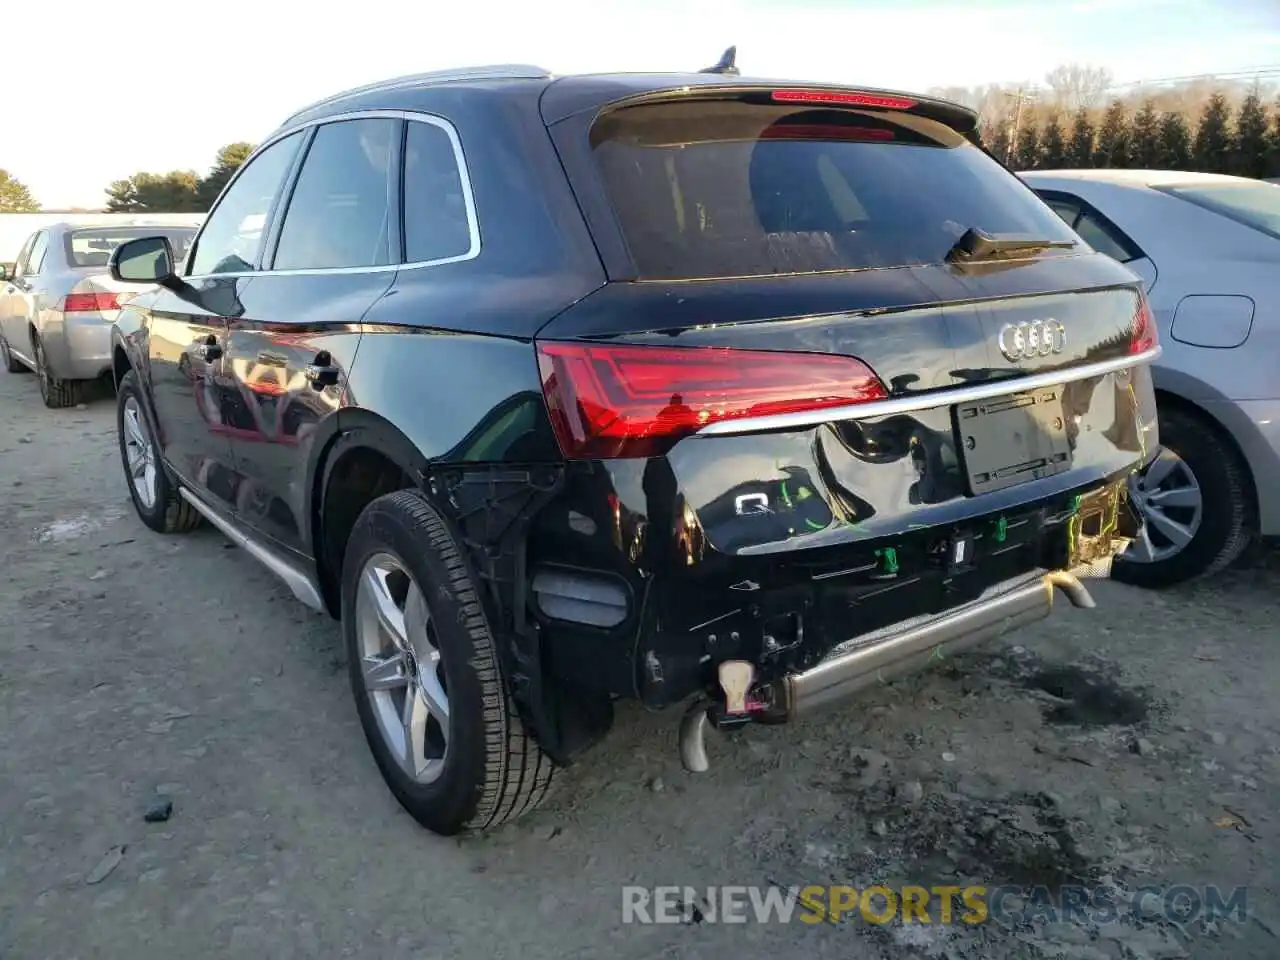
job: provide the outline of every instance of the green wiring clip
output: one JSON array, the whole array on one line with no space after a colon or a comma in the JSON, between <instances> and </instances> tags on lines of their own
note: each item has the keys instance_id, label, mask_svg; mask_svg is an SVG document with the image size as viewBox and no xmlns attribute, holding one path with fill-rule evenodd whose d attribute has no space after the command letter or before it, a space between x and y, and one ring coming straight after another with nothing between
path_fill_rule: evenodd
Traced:
<instances>
[{"instance_id":1,"label":"green wiring clip","mask_svg":"<svg viewBox=\"0 0 1280 960\"><path fill-rule=\"evenodd\" d=\"M882 560L883 572L889 574L896 574L899 570L898 558L894 547L886 547L875 550L875 555Z\"/></svg>"},{"instance_id":2,"label":"green wiring clip","mask_svg":"<svg viewBox=\"0 0 1280 960\"><path fill-rule=\"evenodd\" d=\"M1083 499L1082 495L1078 494L1073 496L1071 503L1071 512L1074 516L1079 510Z\"/></svg>"},{"instance_id":3,"label":"green wiring clip","mask_svg":"<svg viewBox=\"0 0 1280 960\"><path fill-rule=\"evenodd\" d=\"M1004 543L1007 538L1007 518L1002 516L995 522L995 529L994 538L996 543Z\"/></svg>"}]
</instances>

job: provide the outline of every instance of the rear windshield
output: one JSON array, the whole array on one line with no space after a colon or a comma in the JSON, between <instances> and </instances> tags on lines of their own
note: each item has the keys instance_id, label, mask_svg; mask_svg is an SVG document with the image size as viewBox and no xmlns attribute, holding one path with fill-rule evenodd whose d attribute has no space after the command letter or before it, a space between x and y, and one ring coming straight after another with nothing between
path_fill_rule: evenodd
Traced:
<instances>
[{"instance_id":1,"label":"rear windshield","mask_svg":"<svg viewBox=\"0 0 1280 960\"><path fill-rule=\"evenodd\" d=\"M950 128L926 118L900 113L750 104L733 101L695 101L632 106L605 115L592 127L592 149L639 274L648 279L690 279L858 269L942 262L958 238L969 228L1069 242L1076 239L1064 223L1009 172Z\"/></svg>"},{"instance_id":2,"label":"rear windshield","mask_svg":"<svg viewBox=\"0 0 1280 960\"><path fill-rule=\"evenodd\" d=\"M1160 188L1167 193L1198 205L1276 238L1280 238L1280 185L1258 181L1237 183L1220 183L1167 186Z\"/></svg>"},{"instance_id":3,"label":"rear windshield","mask_svg":"<svg viewBox=\"0 0 1280 960\"><path fill-rule=\"evenodd\" d=\"M176 264L183 260L196 232L196 227L117 227L83 228L66 233L65 242L67 264L73 267L106 267L113 249L125 241L142 237L166 236L172 246Z\"/></svg>"}]
</instances>

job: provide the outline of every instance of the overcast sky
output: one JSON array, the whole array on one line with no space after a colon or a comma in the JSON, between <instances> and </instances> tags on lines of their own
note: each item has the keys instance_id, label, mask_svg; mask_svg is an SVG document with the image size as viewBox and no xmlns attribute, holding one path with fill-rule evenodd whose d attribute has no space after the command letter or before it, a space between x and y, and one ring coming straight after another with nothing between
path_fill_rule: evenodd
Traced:
<instances>
[{"instance_id":1,"label":"overcast sky","mask_svg":"<svg viewBox=\"0 0 1280 960\"><path fill-rule=\"evenodd\" d=\"M559 73L605 70L696 69L713 63L726 45L737 44L743 74L922 90L930 86L1041 79L1054 65L1072 61L1108 67L1119 82L1280 65L1280 0L630 0L471 0L367 0L329 4L279 0L123 4L105 0L17 3L0 22L0 84L7 105L0 120L0 165L27 184L45 207L100 206L106 183L141 170L208 169L219 145L238 140L256 141L305 103L362 82L428 70L489 63L533 63Z\"/></svg>"}]
</instances>

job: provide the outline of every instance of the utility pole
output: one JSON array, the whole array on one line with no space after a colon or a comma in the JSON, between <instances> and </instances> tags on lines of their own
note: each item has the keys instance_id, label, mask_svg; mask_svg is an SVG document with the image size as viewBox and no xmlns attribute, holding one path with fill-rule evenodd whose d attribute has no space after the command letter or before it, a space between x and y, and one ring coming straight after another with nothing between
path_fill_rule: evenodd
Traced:
<instances>
[{"instance_id":1,"label":"utility pole","mask_svg":"<svg viewBox=\"0 0 1280 960\"><path fill-rule=\"evenodd\" d=\"M1017 143L1019 132L1022 109L1025 102L1033 102L1038 98L1035 93L1020 87L1014 94L1006 93L1005 96L1013 98L1016 102L1014 120L1011 134L1009 140L1005 161L1007 166L1011 166L1013 154Z\"/></svg>"}]
</instances>

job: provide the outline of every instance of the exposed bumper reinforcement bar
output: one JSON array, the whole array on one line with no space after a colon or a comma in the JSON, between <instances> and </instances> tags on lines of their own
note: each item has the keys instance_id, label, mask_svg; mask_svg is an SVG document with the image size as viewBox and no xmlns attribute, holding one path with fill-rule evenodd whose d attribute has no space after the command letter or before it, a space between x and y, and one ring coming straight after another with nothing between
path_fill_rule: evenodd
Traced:
<instances>
[{"instance_id":1,"label":"exposed bumper reinforcement bar","mask_svg":"<svg viewBox=\"0 0 1280 960\"><path fill-rule=\"evenodd\" d=\"M843 699L872 684L921 668L944 651L950 655L1048 616L1052 608L1055 591L1060 589L1075 607L1094 608L1095 602L1081 580L1067 571L1053 571L1022 586L865 645L826 660L811 669L785 678L786 712L790 719Z\"/></svg>"},{"instance_id":2,"label":"exposed bumper reinforcement bar","mask_svg":"<svg viewBox=\"0 0 1280 960\"><path fill-rule=\"evenodd\" d=\"M1050 615L1056 590L1061 590L1074 607L1093 608L1096 603L1077 574L1058 569L1038 576L1024 584L881 638L870 639L844 653L837 653L810 669L784 678L779 691L783 712L789 720L848 698L866 687L924 668L944 651L949 656ZM694 704L685 715L678 732L682 764L692 772L703 772L709 767L705 745L706 730L712 725L705 702ZM1093 566L1079 568L1081 577L1106 576Z\"/></svg>"}]
</instances>

